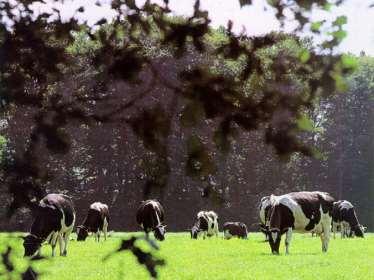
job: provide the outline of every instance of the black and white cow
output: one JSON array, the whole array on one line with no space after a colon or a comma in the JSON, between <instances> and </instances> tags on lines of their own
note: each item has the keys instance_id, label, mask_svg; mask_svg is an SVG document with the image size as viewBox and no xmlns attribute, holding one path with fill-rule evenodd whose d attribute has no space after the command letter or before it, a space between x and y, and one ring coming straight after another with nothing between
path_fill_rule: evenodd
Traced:
<instances>
[{"instance_id":1,"label":"black and white cow","mask_svg":"<svg viewBox=\"0 0 374 280\"><path fill-rule=\"evenodd\" d=\"M225 239L229 239L232 237L236 237L240 238L247 239L248 233L247 227L244 223L240 222L225 222L223 226L224 237Z\"/></svg>"},{"instance_id":2,"label":"black and white cow","mask_svg":"<svg viewBox=\"0 0 374 280\"><path fill-rule=\"evenodd\" d=\"M156 239L161 241L165 240L166 226L164 223L164 210L161 204L156 200L145 200L147 201L142 201L137 211L136 218L137 222L142 228L145 232L148 239L149 231L153 231Z\"/></svg>"},{"instance_id":3,"label":"black and white cow","mask_svg":"<svg viewBox=\"0 0 374 280\"><path fill-rule=\"evenodd\" d=\"M69 236L73 229L75 221L75 211L71 198L62 194L49 194L44 197L34 209L35 219L31 227L30 234L24 237L24 242L25 256L32 256L40 250L42 243L46 241L52 245L52 256L55 256L55 249L57 241L59 242L60 252L60 256L66 256L67 252L67 245L69 240Z\"/></svg>"},{"instance_id":4,"label":"black and white cow","mask_svg":"<svg viewBox=\"0 0 374 280\"><path fill-rule=\"evenodd\" d=\"M202 233L204 240L206 236L210 237L214 235L218 236L219 229L218 228L218 215L213 211L199 211L197 215L195 222L192 228L191 229L191 238L196 239L197 239L200 234Z\"/></svg>"},{"instance_id":5,"label":"black and white cow","mask_svg":"<svg viewBox=\"0 0 374 280\"><path fill-rule=\"evenodd\" d=\"M279 248L282 234L286 233L286 238L285 242L286 248L286 254L288 254L293 230L300 232L312 232L321 233L322 249L323 252L327 252L330 236L332 217L332 213L334 198L327 193L314 191L316 192L295 192L279 196L270 195L271 207L267 223L270 232L269 239L269 243L273 254L279 254Z\"/></svg>"},{"instance_id":6,"label":"black and white cow","mask_svg":"<svg viewBox=\"0 0 374 280\"><path fill-rule=\"evenodd\" d=\"M268 221L269 211L271 207L270 198L270 196L266 196L262 198L261 199L259 206L259 210L260 222L259 227L260 225L260 230L265 236L265 241L268 241L269 239L269 230L267 225L266 224L267 219Z\"/></svg>"},{"instance_id":7,"label":"black and white cow","mask_svg":"<svg viewBox=\"0 0 374 280\"><path fill-rule=\"evenodd\" d=\"M355 212L354 207L349 201L345 200L340 200L335 202L333 206L332 217L333 221L332 225L334 237L338 227L340 226L341 236L342 238L347 237L353 237L353 234L358 237L364 237L364 227L360 225L357 216Z\"/></svg>"},{"instance_id":8,"label":"black and white cow","mask_svg":"<svg viewBox=\"0 0 374 280\"><path fill-rule=\"evenodd\" d=\"M109 211L107 205L100 202L96 202L91 204L87 215L82 225L77 227L77 241L84 241L87 237L90 231L91 232L95 233L95 240L99 242L100 238L100 232L103 231L105 241L107 237L107 232L109 221Z\"/></svg>"}]
</instances>

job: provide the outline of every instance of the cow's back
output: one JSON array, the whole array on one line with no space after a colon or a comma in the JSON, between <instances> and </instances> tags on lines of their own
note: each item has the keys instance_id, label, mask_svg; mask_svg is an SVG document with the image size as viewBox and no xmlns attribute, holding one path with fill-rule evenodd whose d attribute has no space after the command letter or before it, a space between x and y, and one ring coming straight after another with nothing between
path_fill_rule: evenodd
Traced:
<instances>
[{"instance_id":1,"label":"cow's back","mask_svg":"<svg viewBox=\"0 0 374 280\"><path fill-rule=\"evenodd\" d=\"M163 208L159 202L154 200L148 200L142 202L137 211L136 218L137 223L145 228L146 227L153 227L157 225L157 217L154 215L157 214L158 216L159 222L163 223L164 219L164 213Z\"/></svg>"},{"instance_id":2,"label":"cow's back","mask_svg":"<svg viewBox=\"0 0 374 280\"><path fill-rule=\"evenodd\" d=\"M40 201L36 217L32 226L31 231L60 231L63 226L71 228L74 224L75 218L75 213L73 203L69 197L61 194L48 194ZM64 225L61 223L64 222Z\"/></svg>"},{"instance_id":3,"label":"cow's back","mask_svg":"<svg viewBox=\"0 0 374 280\"><path fill-rule=\"evenodd\" d=\"M285 206L285 209L281 208L282 212L288 212L287 209L289 209L292 214L293 218L293 227L296 231L305 232L313 230L317 230L319 233L322 229L321 223L323 219L327 219L331 216L333 205L334 200L329 194L320 192L294 192L288 194L273 198L276 204ZM289 221L290 215L288 213L287 215Z\"/></svg>"},{"instance_id":4,"label":"cow's back","mask_svg":"<svg viewBox=\"0 0 374 280\"><path fill-rule=\"evenodd\" d=\"M44 201L50 204L52 204L64 215L65 219L65 225L70 228L73 224L75 219L75 213L74 206L73 202L69 196L61 194L48 194L44 199Z\"/></svg>"},{"instance_id":5,"label":"cow's back","mask_svg":"<svg viewBox=\"0 0 374 280\"><path fill-rule=\"evenodd\" d=\"M109 220L109 210L108 205L105 204L100 202L96 202L92 204L91 203L89 211L93 212L94 211L96 211L95 216L98 215L100 220L104 221L103 220L106 218L108 222ZM92 209L93 211L91 211Z\"/></svg>"}]
</instances>

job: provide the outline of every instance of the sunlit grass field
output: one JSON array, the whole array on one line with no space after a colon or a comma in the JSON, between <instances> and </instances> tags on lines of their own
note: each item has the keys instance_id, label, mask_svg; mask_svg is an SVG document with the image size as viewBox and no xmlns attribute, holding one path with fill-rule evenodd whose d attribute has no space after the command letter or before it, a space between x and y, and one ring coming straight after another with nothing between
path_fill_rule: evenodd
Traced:
<instances>
[{"instance_id":1,"label":"sunlit grass field","mask_svg":"<svg viewBox=\"0 0 374 280\"><path fill-rule=\"evenodd\" d=\"M309 235L294 234L289 256L284 255L283 239L280 256L271 255L269 245L263 241L263 235L259 233L250 233L248 240L225 240L221 237L202 240L191 240L188 233L168 233L165 241L159 244L161 249L155 254L166 260L166 265L158 269L159 279L262 279L361 279L374 279L374 234L367 234L365 239L340 239L340 237L331 240L328 253L322 253L320 238ZM115 255L103 262L103 257L117 249L122 237L127 237L133 233L115 233L105 242L96 243L92 236L85 242L70 241L67 258L58 256L37 262L33 265L37 271L42 274L40 279L63 280L86 279L92 280L117 279L150 279L148 272L138 264L131 252L123 252ZM15 264L17 270L22 271L26 265L23 259L23 251L22 240L16 237L22 235L2 233L0 237L0 250L4 250L8 243L17 248L12 255L12 260ZM44 245L42 255L50 256L51 250L49 245ZM5 270L1 266L0 271Z\"/></svg>"}]
</instances>

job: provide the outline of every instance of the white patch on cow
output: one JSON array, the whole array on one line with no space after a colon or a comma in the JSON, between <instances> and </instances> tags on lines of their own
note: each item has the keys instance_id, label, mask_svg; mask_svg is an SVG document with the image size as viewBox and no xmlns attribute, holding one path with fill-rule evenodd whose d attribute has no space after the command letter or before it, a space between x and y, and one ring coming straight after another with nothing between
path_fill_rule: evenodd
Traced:
<instances>
[{"instance_id":1,"label":"white patch on cow","mask_svg":"<svg viewBox=\"0 0 374 280\"><path fill-rule=\"evenodd\" d=\"M274 243L275 242L277 238L278 234L278 232L271 232L271 236Z\"/></svg>"},{"instance_id":2,"label":"white patch on cow","mask_svg":"<svg viewBox=\"0 0 374 280\"><path fill-rule=\"evenodd\" d=\"M271 202L270 198L266 199L264 199L265 197L261 200L260 209L260 214L259 212L260 217L260 220L262 224L266 224L265 217L265 208L269 206L271 203Z\"/></svg>"},{"instance_id":3,"label":"white patch on cow","mask_svg":"<svg viewBox=\"0 0 374 280\"><path fill-rule=\"evenodd\" d=\"M334 240L336 236L335 235L338 230L338 225L339 227L340 223L332 222L332 229Z\"/></svg>"},{"instance_id":4,"label":"white patch on cow","mask_svg":"<svg viewBox=\"0 0 374 280\"><path fill-rule=\"evenodd\" d=\"M343 220L340 224L341 232L341 238L349 237L351 229L349 223L348 223L344 221Z\"/></svg>"},{"instance_id":5,"label":"white patch on cow","mask_svg":"<svg viewBox=\"0 0 374 280\"><path fill-rule=\"evenodd\" d=\"M205 213L207 212L204 211L200 211L199 213L198 211L197 218L204 217L205 217Z\"/></svg>"},{"instance_id":6,"label":"white patch on cow","mask_svg":"<svg viewBox=\"0 0 374 280\"><path fill-rule=\"evenodd\" d=\"M159 216L157 212L158 211L155 212L157 220L157 225L160 225L160 221Z\"/></svg>"},{"instance_id":7,"label":"white patch on cow","mask_svg":"<svg viewBox=\"0 0 374 280\"><path fill-rule=\"evenodd\" d=\"M103 226L104 240L108 239L107 238L108 224L107 218L105 217L104 219Z\"/></svg>"},{"instance_id":8,"label":"white patch on cow","mask_svg":"<svg viewBox=\"0 0 374 280\"><path fill-rule=\"evenodd\" d=\"M285 245L286 247L286 254L289 254L289 247L291 242L292 236L292 228L288 228L287 232L286 233Z\"/></svg>"},{"instance_id":9,"label":"white patch on cow","mask_svg":"<svg viewBox=\"0 0 374 280\"><path fill-rule=\"evenodd\" d=\"M197 213L197 218L204 218L208 223L208 230L206 231L202 231L202 232L204 239L206 235L211 236L215 235L218 237L219 230L218 225L218 215L213 211L201 211Z\"/></svg>"},{"instance_id":10,"label":"white patch on cow","mask_svg":"<svg viewBox=\"0 0 374 280\"><path fill-rule=\"evenodd\" d=\"M159 210L159 208L157 202L153 201L150 201L149 204L151 204L155 210ZM159 216L157 212L157 211L155 212L157 220L157 224L160 225L160 221Z\"/></svg>"},{"instance_id":11,"label":"white patch on cow","mask_svg":"<svg viewBox=\"0 0 374 280\"><path fill-rule=\"evenodd\" d=\"M100 212L104 210L107 210L108 212L108 207L107 205L100 202L95 202L91 204L90 207L92 209Z\"/></svg>"},{"instance_id":12,"label":"white patch on cow","mask_svg":"<svg viewBox=\"0 0 374 280\"><path fill-rule=\"evenodd\" d=\"M229 231L230 230L225 230L224 233L224 238L227 239L233 238L232 237L232 236Z\"/></svg>"},{"instance_id":13,"label":"white patch on cow","mask_svg":"<svg viewBox=\"0 0 374 280\"><path fill-rule=\"evenodd\" d=\"M341 206L340 207L344 208L349 209L353 208L353 205L348 201L344 201L340 204Z\"/></svg>"},{"instance_id":14,"label":"white patch on cow","mask_svg":"<svg viewBox=\"0 0 374 280\"><path fill-rule=\"evenodd\" d=\"M60 255L65 257L67 249L67 244L69 240L69 236L70 234L73 230L75 222L75 215L73 212L73 220L70 226L67 226L66 224L64 211L60 210L62 212L61 227L60 232L59 230L58 235L57 237L59 242L60 250Z\"/></svg>"}]
</instances>

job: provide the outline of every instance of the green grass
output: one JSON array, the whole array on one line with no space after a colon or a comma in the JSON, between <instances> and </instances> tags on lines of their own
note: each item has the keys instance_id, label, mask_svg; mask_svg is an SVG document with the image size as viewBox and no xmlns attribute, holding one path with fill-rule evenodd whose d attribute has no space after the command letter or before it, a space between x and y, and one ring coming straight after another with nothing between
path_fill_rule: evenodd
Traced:
<instances>
[{"instance_id":1,"label":"green grass","mask_svg":"<svg viewBox=\"0 0 374 280\"><path fill-rule=\"evenodd\" d=\"M320 239L307 234L294 234L289 256L284 255L284 248L282 244L280 257L271 255L269 245L263 242L263 236L258 233L251 233L248 240L211 238L206 240L190 240L188 233L168 233L165 241L160 244L160 250L157 255L166 259L166 266L158 269L160 279L285 279L289 280L294 279L374 279L374 234L367 234L366 239L331 239L328 253L322 253ZM41 279L65 280L84 279L94 280L115 279L150 279L149 275L144 268L138 265L134 257L128 252L117 254L104 263L102 261L103 257L117 248L122 237L129 236L129 234L116 233L105 242L95 243L92 237L85 242L70 241L67 257L58 257L41 261L34 265L39 272L43 273ZM0 237L0 251L4 250L6 244L12 244L16 249L12 257L18 270L24 269L25 263L22 257L23 253L22 240L4 233ZM45 245L42 254L50 256L50 246ZM0 272L5 268L1 267Z\"/></svg>"}]
</instances>

